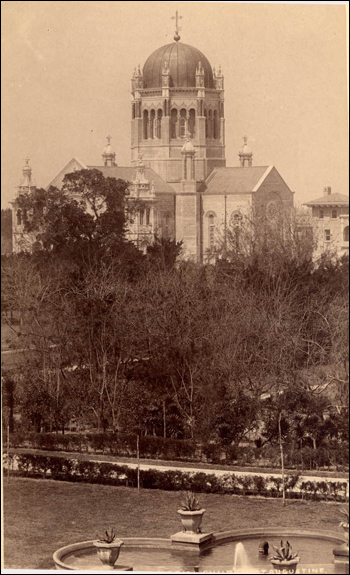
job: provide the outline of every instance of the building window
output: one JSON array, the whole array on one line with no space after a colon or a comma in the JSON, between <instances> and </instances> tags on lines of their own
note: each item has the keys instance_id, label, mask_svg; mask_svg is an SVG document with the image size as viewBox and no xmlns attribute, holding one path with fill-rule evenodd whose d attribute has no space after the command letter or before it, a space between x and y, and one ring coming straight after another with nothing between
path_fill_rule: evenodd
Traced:
<instances>
[{"instance_id":1,"label":"building window","mask_svg":"<svg viewBox=\"0 0 350 575\"><path fill-rule=\"evenodd\" d=\"M145 140L149 138L149 124L148 111L146 110L144 110L143 115L143 137Z\"/></svg>"},{"instance_id":2,"label":"building window","mask_svg":"<svg viewBox=\"0 0 350 575\"><path fill-rule=\"evenodd\" d=\"M172 109L171 112L171 137L172 139L176 139L177 137L177 120L178 120L177 116L178 114L176 109Z\"/></svg>"},{"instance_id":3,"label":"building window","mask_svg":"<svg viewBox=\"0 0 350 575\"><path fill-rule=\"evenodd\" d=\"M319 211L319 219L324 219L324 211L325 210L321 209Z\"/></svg>"},{"instance_id":4,"label":"building window","mask_svg":"<svg viewBox=\"0 0 350 575\"><path fill-rule=\"evenodd\" d=\"M150 225L150 210L148 207L146 210L146 225Z\"/></svg>"},{"instance_id":5,"label":"building window","mask_svg":"<svg viewBox=\"0 0 350 575\"><path fill-rule=\"evenodd\" d=\"M157 122L156 137L159 139L161 139L162 135L161 131L162 123L162 116L163 114L161 109L159 109L157 113Z\"/></svg>"},{"instance_id":6,"label":"building window","mask_svg":"<svg viewBox=\"0 0 350 575\"><path fill-rule=\"evenodd\" d=\"M165 215L164 227L164 231L163 235L167 240L169 237L169 233L170 219L170 215L171 214L167 213Z\"/></svg>"},{"instance_id":7,"label":"building window","mask_svg":"<svg viewBox=\"0 0 350 575\"><path fill-rule=\"evenodd\" d=\"M181 109L180 112L180 118L179 125L180 137L182 138L186 137L187 127L186 109Z\"/></svg>"},{"instance_id":8,"label":"building window","mask_svg":"<svg viewBox=\"0 0 350 575\"><path fill-rule=\"evenodd\" d=\"M216 109L214 112L214 139L219 139L219 127L218 112Z\"/></svg>"},{"instance_id":9,"label":"building window","mask_svg":"<svg viewBox=\"0 0 350 575\"><path fill-rule=\"evenodd\" d=\"M208 132L209 130L208 125L208 121L207 112L205 108L204 112L205 122L205 137L208 138Z\"/></svg>"},{"instance_id":10,"label":"building window","mask_svg":"<svg viewBox=\"0 0 350 575\"><path fill-rule=\"evenodd\" d=\"M213 111L209 110L208 115L208 135L207 137L211 139L212 137L213 139L213 121L212 112Z\"/></svg>"},{"instance_id":11,"label":"building window","mask_svg":"<svg viewBox=\"0 0 350 575\"><path fill-rule=\"evenodd\" d=\"M188 126L188 130L190 134L191 138L193 138L195 134L195 110L190 108L189 113Z\"/></svg>"},{"instance_id":12,"label":"building window","mask_svg":"<svg viewBox=\"0 0 350 575\"><path fill-rule=\"evenodd\" d=\"M22 223L22 216L21 211L19 208L16 213L17 224L19 227Z\"/></svg>"},{"instance_id":13,"label":"building window","mask_svg":"<svg viewBox=\"0 0 350 575\"><path fill-rule=\"evenodd\" d=\"M144 210L140 210L139 217L140 225L143 225L144 223L144 218L145 214Z\"/></svg>"},{"instance_id":14,"label":"building window","mask_svg":"<svg viewBox=\"0 0 350 575\"><path fill-rule=\"evenodd\" d=\"M242 222L243 218L242 213L238 210L234 212L233 213L231 217L234 225L236 226L240 226Z\"/></svg>"},{"instance_id":15,"label":"building window","mask_svg":"<svg viewBox=\"0 0 350 575\"><path fill-rule=\"evenodd\" d=\"M343 232L343 241L345 242L349 242L349 226L345 227L345 228Z\"/></svg>"},{"instance_id":16,"label":"building window","mask_svg":"<svg viewBox=\"0 0 350 575\"><path fill-rule=\"evenodd\" d=\"M332 219L337 219L338 215L337 209L332 209L331 215Z\"/></svg>"},{"instance_id":17,"label":"building window","mask_svg":"<svg viewBox=\"0 0 350 575\"><path fill-rule=\"evenodd\" d=\"M325 242L330 242L331 240L331 230L327 229L325 229L324 232L325 238Z\"/></svg>"},{"instance_id":18,"label":"building window","mask_svg":"<svg viewBox=\"0 0 350 575\"><path fill-rule=\"evenodd\" d=\"M154 140L156 127L155 116L155 110L151 110L150 115L150 126L149 133L150 131L149 137Z\"/></svg>"},{"instance_id":19,"label":"building window","mask_svg":"<svg viewBox=\"0 0 350 575\"><path fill-rule=\"evenodd\" d=\"M132 105L132 119L135 119L136 115L136 111L135 104L134 102Z\"/></svg>"},{"instance_id":20,"label":"building window","mask_svg":"<svg viewBox=\"0 0 350 575\"><path fill-rule=\"evenodd\" d=\"M215 245L215 213L211 213L207 216L208 220L208 247L211 252L214 249Z\"/></svg>"}]
</instances>

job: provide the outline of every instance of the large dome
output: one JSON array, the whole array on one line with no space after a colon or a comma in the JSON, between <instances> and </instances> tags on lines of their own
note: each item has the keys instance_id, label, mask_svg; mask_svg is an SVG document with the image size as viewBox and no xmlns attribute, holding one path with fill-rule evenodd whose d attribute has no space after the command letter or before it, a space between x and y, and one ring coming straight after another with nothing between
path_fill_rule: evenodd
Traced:
<instances>
[{"instance_id":1,"label":"large dome","mask_svg":"<svg viewBox=\"0 0 350 575\"><path fill-rule=\"evenodd\" d=\"M200 61L204 70L204 86L207 88L214 88L213 75L211 66L207 58L196 48L186 44L175 42L161 47L152 53L147 59L143 68L143 84L144 88L158 88L162 87L162 71L166 62L170 71L170 86L182 88L185 87L195 87L195 73Z\"/></svg>"}]
</instances>

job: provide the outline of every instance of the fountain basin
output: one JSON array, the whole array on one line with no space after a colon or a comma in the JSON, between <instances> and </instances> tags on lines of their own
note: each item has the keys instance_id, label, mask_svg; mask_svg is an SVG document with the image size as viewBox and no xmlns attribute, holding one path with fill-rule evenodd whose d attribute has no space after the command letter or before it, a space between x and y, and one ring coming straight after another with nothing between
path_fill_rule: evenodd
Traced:
<instances>
[{"instance_id":1,"label":"fountain basin","mask_svg":"<svg viewBox=\"0 0 350 575\"><path fill-rule=\"evenodd\" d=\"M200 571L249 572L268 573L273 571L270 559L273 554L272 544L278 546L281 538L290 540L294 550L299 553L300 563L297 572L306 573L316 573L343 574L348 573L348 564L335 564L333 560L333 550L335 546L344 544L344 540L339 535L321 531L302 531L298 529L249 529L215 533L204 550L181 548L172 545L170 539L136 538L123 538L124 544L115 567L118 571L134 569L136 571L156 571L163 572ZM104 569L97 556L92 540L65 546L54 553L53 557L56 569L96 571ZM244 565L237 565L233 571L236 543L243 542L250 563L251 571L244 570ZM259 555L259 543L262 538L270 542L270 556Z\"/></svg>"}]
</instances>

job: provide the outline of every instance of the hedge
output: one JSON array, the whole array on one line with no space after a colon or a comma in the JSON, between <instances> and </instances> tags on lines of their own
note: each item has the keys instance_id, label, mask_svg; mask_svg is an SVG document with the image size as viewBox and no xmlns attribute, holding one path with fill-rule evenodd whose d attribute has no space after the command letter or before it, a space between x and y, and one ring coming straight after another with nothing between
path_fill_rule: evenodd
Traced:
<instances>
[{"instance_id":1,"label":"hedge","mask_svg":"<svg viewBox=\"0 0 350 575\"><path fill-rule=\"evenodd\" d=\"M212 443L197 446L193 441L168 439L155 436L140 436L140 456L144 458L227 464L252 465L262 467L280 467L280 453L278 447L269 445L263 447L241 446L229 446L224 448L220 445ZM71 434L35 433L24 433L19 432L10 435L10 446L15 448L22 447L53 451L109 453L115 456L136 457L136 436L132 434L104 433ZM342 469L349 464L349 451L347 445L337 444L328 448L322 447L315 450L309 447L301 449L285 448L285 464L288 469L317 469L327 467L338 467Z\"/></svg>"},{"instance_id":2,"label":"hedge","mask_svg":"<svg viewBox=\"0 0 350 575\"><path fill-rule=\"evenodd\" d=\"M11 474L19 476L35 478L46 478L74 482L96 483L105 485L137 487L137 470L126 465L77 460L72 458L31 454L12 454L9 462L5 456L5 467L10 466ZM175 490L191 490L198 493L212 493L246 495L257 495L265 497L282 497L282 478L273 476L263 476L258 474L244 475L232 472L222 475L209 474L202 472L184 472L180 470L168 470L162 471L154 469L144 470L140 469L140 486L148 489ZM286 496L290 498L337 501L347 501L347 482L330 482L325 480L315 481L300 481L299 475L286 475Z\"/></svg>"}]
</instances>

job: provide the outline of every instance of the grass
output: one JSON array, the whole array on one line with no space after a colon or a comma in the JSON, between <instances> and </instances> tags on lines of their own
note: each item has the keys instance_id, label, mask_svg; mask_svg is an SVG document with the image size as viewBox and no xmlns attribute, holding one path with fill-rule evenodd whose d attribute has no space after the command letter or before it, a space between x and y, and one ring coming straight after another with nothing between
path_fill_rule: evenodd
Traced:
<instances>
[{"instance_id":1,"label":"grass","mask_svg":"<svg viewBox=\"0 0 350 575\"><path fill-rule=\"evenodd\" d=\"M53 568L52 554L58 548L71 543L95 538L97 534L113 527L119 537L143 536L156 537L167 537L179 530L179 520L176 513L182 493L153 490L143 490L139 493L135 489L120 487L70 483L20 478L10 478L9 482L4 482L4 547L5 569L40 569L47 570ZM284 509L280 501L224 495L202 494L199 501L207 510L204 524L206 529L215 532L241 528L270 526L279 527L293 527L341 532L338 527L341 504L332 503L290 501Z\"/></svg>"}]
</instances>

